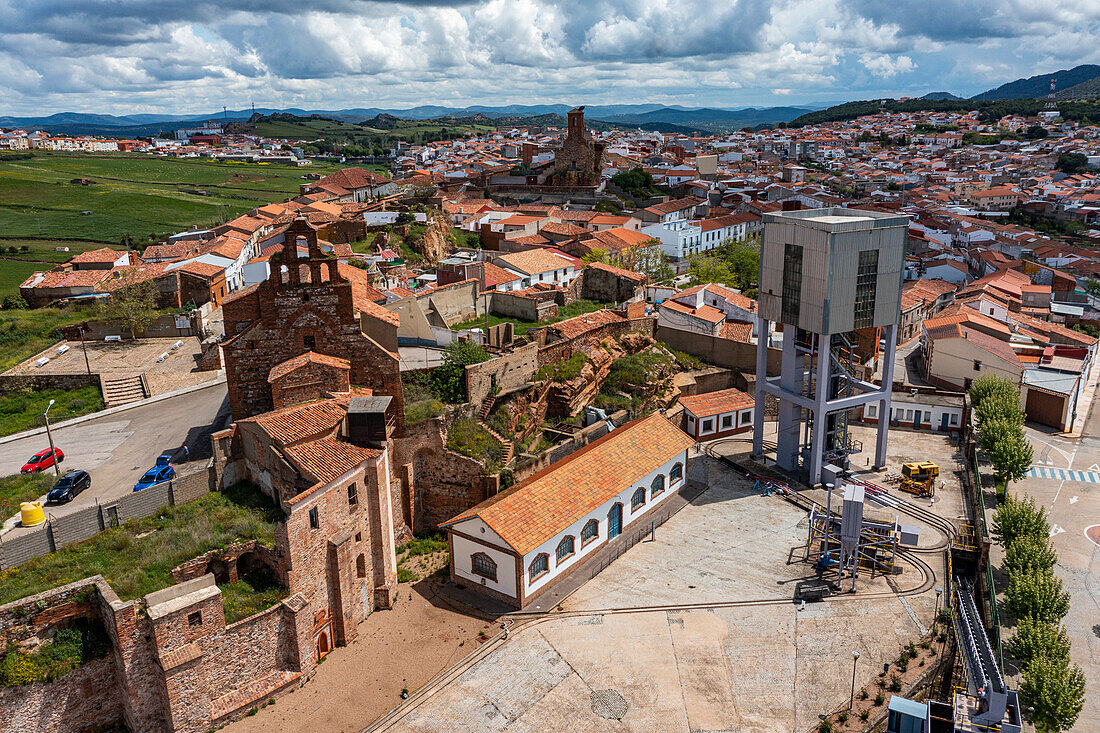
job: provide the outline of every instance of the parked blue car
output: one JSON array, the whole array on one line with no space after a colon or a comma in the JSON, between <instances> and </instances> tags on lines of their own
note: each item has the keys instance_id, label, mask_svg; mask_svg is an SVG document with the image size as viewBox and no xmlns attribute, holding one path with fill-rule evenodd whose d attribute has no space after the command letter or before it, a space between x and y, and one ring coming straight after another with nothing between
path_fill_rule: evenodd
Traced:
<instances>
[{"instance_id":1,"label":"parked blue car","mask_svg":"<svg viewBox=\"0 0 1100 733\"><path fill-rule=\"evenodd\" d=\"M175 475L175 470L170 464L171 455L165 454L158 457L157 461L155 466L147 471L135 485L133 491L136 492L149 487L172 479Z\"/></svg>"}]
</instances>

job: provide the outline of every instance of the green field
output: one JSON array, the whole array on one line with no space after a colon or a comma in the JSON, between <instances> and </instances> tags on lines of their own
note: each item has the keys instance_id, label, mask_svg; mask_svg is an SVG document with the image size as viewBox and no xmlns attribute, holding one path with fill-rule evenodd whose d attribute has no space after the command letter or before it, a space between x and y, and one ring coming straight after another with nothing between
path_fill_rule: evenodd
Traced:
<instances>
[{"instance_id":1,"label":"green field","mask_svg":"<svg viewBox=\"0 0 1100 733\"><path fill-rule=\"evenodd\" d=\"M299 117L285 114L259 117L255 123L242 123L241 127L251 133L266 137L296 141L309 141L322 140L343 150L347 146L369 150L376 146L387 148L398 140L416 143L423 143L463 136L472 133L492 132L495 128L490 125L448 122L443 120L407 120L390 117L376 118L358 124L317 117ZM381 126L371 126L372 122Z\"/></svg>"},{"instance_id":2,"label":"green field","mask_svg":"<svg viewBox=\"0 0 1100 733\"><path fill-rule=\"evenodd\" d=\"M283 200L297 193L306 173L329 174L340 167L318 163L305 170L276 164L255 164L194 159L173 159L134 155L102 155L37 153L34 159L0 162L0 236L42 239L72 239L117 243L127 234L139 242L147 242L190 227L216 225L260 205ZM90 178L96 184L87 186L69 182L76 178Z\"/></svg>"}]
</instances>

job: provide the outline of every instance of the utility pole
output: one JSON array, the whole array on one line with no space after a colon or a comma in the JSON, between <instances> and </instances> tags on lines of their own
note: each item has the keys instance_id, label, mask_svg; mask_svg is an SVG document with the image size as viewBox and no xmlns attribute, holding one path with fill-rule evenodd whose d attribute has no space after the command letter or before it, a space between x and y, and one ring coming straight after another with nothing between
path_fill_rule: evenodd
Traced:
<instances>
[{"instance_id":1,"label":"utility pole","mask_svg":"<svg viewBox=\"0 0 1100 733\"><path fill-rule=\"evenodd\" d=\"M52 433L48 416L49 409L55 404L55 400L51 398L44 414L46 428L52 456L53 460L53 465L56 475L60 477L57 452L56 451L52 437Z\"/></svg>"},{"instance_id":2,"label":"utility pole","mask_svg":"<svg viewBox=\"0 0 1100 733\"><path fill-rule=\"evenodd\" d=\"M856 663L861 653L857 650L852 652L853 660L853 668L850 699L849 706L849 710L852 710L854 705L854 691L856 668Z\"/></svg>"},{"instance_id":3,"label":"utility pole","mask_svg":"<svg viewBox=\"0 0 1100 733\"><path fill-rule=\"evenodd\" d=\"M84 337L84 327L81 325L80 330L81 344L86 364L86 369L88 374L91 375L89 359L87 354L85 338Z\"/></svg>"}]
</instances>

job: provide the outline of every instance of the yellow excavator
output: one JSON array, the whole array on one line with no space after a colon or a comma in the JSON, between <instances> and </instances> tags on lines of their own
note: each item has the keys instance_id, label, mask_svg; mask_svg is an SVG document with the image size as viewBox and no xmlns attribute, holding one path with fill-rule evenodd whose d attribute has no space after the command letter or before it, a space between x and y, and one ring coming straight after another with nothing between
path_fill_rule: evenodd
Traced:
<instances>
[{"instance_id":1,"label":"yellow excavator","mask_svg":"<svg viewBox=\"0 0 1100 733\"><path fill-rule=\"evenodd\" d=\"M924 497L930 497L934 495L936 479L939 475L939 465L926 461L924 462L915 462L903 464L901 474L901 480L900 489Z\"/></svg>"}]
</instances>

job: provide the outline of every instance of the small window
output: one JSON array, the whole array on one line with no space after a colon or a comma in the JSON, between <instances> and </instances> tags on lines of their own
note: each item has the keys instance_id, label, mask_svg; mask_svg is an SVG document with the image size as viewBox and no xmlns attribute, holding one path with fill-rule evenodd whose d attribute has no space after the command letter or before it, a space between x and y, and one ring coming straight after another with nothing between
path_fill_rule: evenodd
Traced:
<instances>
[{"instance_id":1,"label":"small window","mask_svg":"<svg viewBox=\"0 0 1100 733\"><path fill-rule=\"evenodd\" d=\"M365 557L362 553L358 555L356 563L357 571L357 578L366 578L366 572Z\"/></svg>"},{"instance_id":2,"label":"small window","mask_svg":"<svg viewBox=\"0 0 1100 733\"><path fill-rule=\"evenodd\" d=\"M973 365L973 369L976 371L980 371L982 366L982 362L979 360L974 360Z\"/></svg>"},{"instance_id":3,"label":"small window","mask_svg":"<svg viewBox=\"0 0 1100 733\"><path fill-rule=\"evenodd\" d=\"M358 501L356 484L354 482L348 485L347 490L349 507L353 512L357 507Z\"/></svg>"},{"instance_id":4,"label":"small window","mask_svg":"<svg viewBox=\"0 0 1100 733\"><path fill-rule=\"evenodd\" d=\"M959 419L959 414L951 414L949 420L949 425L958 425Z\"/></svg>"},{"instance_id":5,"label":"small window","mask_svg":"<svg viewBox=\"0 0 1100 733\"><path fill-rule=\"evenodd\" d=\"M313 349L316 344L315 340L315 336L311 335L304 335L303 338L303 344L305 348L309 349Z\"/></svg>"},{"instance_id":6,"label":"small window","mask_svg":"<svg viewBox=\"0 0 1100 733\"><path fill-rule=\"evenodd\" d=\"M188 615L188 623L190 627L196 627L202 625L202 616L201 611L196 611Z\"/></svg>"},{"instance_id":7,"label":"small window","mask_svg":"<svg viewBox=\"0 0 1100 733\"><path fill-rule=\"evenodd\" d=\"M598 537L599 529L599 522L595 519L590 519L585 525L581 533L582 546L588 542Z\"/></svg>"},{"instance_id":8,"label":"small window","mask_svg":"<svg viewBox=\"0 0 1100 733\"><path fill-rule=\"evenodd\" d=\"M866 406L865 416L869 418L873 418L877 417L877 412L878 406L875 404L870 404Z\"/></svg>"},{"instance_id":9,"label":"small window","mask_svg":"<svg viewBox=\"0 0 1100 733\"><path fill-rule=\"evenodd\" d=\"M356 533L355 538L355 542L357 542L357 543L362 541L362 534L360 533Z\"/></svg>"},{"instance_id":10,"label":"small window","mask_svg":"<svg viewBox=\"0 0 1100 733\"><path fill-rule=\"evenodd\" d=\"M497 580L497 564L485 553L478 552L471 555L471 568L473 573L482 577L495 581Z\"/></svg>"},{"instance_id":11,"label":"small window","mask_svg":"<svg viewBox=\"0 0 1100 733\"><path fill-rule=\"evenodd\" d=\"M529 581L532 582L549 571L548 555L544 553L535 557L532 561L529 567Z\"/></svg>"},{"instance_id":12,"label":"small window","mask_svg":"<svg viewBox=\"0 0 1100 733\"><path fill-rule=\"evenodd\" d=\"M309 521L311 530L315 530L319 528L319 515L317 507L314 507L309 510Z\"/></svg>"},{"instance_id":13,"label":"small window","mask_svg":"<svg viewBox=\"0 0 1100 733\"><path fill-rule=\"evenodd\" d=\"M663 475L657 475L651 483L651 498L655 497L664 492L665 488L665 479Z\"/></svg>"},{"instance_id":14,"label":"small window","mask_svg":"<svg viewBox=\"0 0 1100 733\"><path fill-rule=\"evenodd\" d=\"M682 480L683 468L682 464L678 463L671 468L669 478L670 484L674 484Z\"/></svg>"},{"instance_id":15,"label":"small window","mask_svg":"<svg viewBox=\"0 0 1100 733\"><path fill-rule=\"evenodd\" d=\"M645 489L639 487L633 495L631 502L631 508L632 512L645 505L646 501L645 493Z\"/></svg>"},{"instance_id":16,"label":"small window","mask_svg":"<svg viewBox=\"0 0 1100 733\"><path fill-rule=\"evenodd\" d=\"M721 425L722 429L733 428L733 415L726 415L721 417Z\"/></svg>"},{"instance_id":17,"label":"small window","mask_svg":"<svg viewBox=\"0 0 1100 733\"><path fill-rule=\"evenodd\" d=\"M702 432L709 432L713 430L714 423L713 419L708 419L703 421L702 426Z\"/></svg>"},{"instance_id":18,"label":"small window","mask_svg":"<svg viewBox=\"0 0 1100 733\"><path fill-rule=\"evenodd\" d=\"M741 425L743 426L751 423L752 417L752 410L746 410L741 413Z\"/></svg>"},{"instance_id":19,"label":"small window","mask_svg":"<svg viewBox=\"0 0 1100 733\"><path fill-rule=\"evenodd\" d=\"M574 554L575 545L573 536L570 535L563 538L558 545L556 549L556 562L559 564L566 559Z\"/></svg>"}]
</instances>

